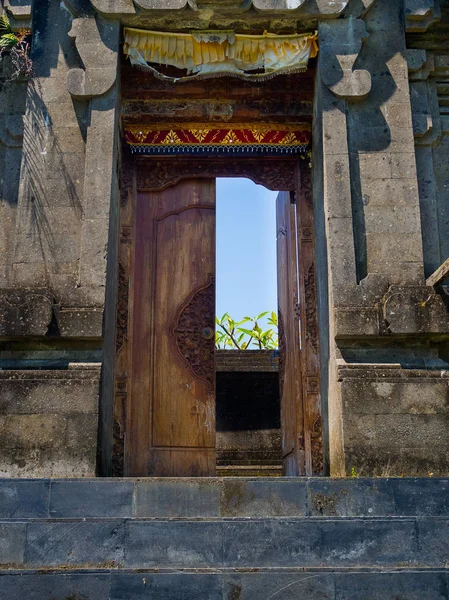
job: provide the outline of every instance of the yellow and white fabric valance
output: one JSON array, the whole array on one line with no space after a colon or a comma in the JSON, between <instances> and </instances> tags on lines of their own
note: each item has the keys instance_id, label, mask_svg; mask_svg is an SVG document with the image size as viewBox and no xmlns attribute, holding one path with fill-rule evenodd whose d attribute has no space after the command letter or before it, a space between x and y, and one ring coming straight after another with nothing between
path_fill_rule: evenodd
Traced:
<instances>
[{"instance_id":1,"label":"yellow and white fabric valance","mask_svg":"<svg viewBox=\"0 0 449 600\"><path fill-rule=\"evenodd\" d=\"M186 34L159 32L129 28L125 28L124 52L132 64L152 72L159 78L176 81L231 75L243 78L260 80L270 78L279 74L303 71L307 68L309 59L315 57L318 51L316 34L277 35L266 32L262 35L244 35L236 34L232 31L203 31ZM187 71L187 76L174 77L164 74L154 65L175 67Z\"/></svg>"}]
</instances>

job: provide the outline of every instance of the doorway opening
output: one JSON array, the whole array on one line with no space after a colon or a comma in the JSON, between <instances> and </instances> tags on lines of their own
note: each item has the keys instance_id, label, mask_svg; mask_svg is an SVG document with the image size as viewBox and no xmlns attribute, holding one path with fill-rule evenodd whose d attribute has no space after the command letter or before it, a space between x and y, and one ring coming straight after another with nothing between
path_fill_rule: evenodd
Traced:
<instances>
[{"instance_id":1,"label":"doorway opening","mask_svg":"<svg viewBox=\"0 0 449 600\"><path fill-rule=\"evenodd\" d=\"M279 377L279 366L276 227L276 193L246 178L217 178L216 184L216 426L217 474L224 476L271 476L282 475L282 458Z\"/></svg>"},{"instance_id":2,"label":"doorway opening","mask_svg":"<svg viewBox=\"0 0 449 600\"><path fill-rule=\"evenodd\" d=\"M279 410L259 410L275 376L279 377L282 474L290 476L324 474L323 434L319 382L319 350L317 322L313 214L309 163L295 156L221 157L168 157L139 157L129 163L134 183L128 187L128 200L122 208L117 325L116 400L114 407L114 457L118 472L122 463L124 476L208 476L217 474L217 432L232 429L223 412L216 408L216 380L237 371L229 362L240 352L247 356L247 350L225 351L227 365L222 366L215 347L216 217L216 182L221 177L245 177L271 190L283 190L276 195L276 245L279 349L278 364L259 365L256 386L250 378L255 366L238 371L233 380L241 383L247 378L249 387L256 398L252 414L240 415L237 421L248 431L261 431L275 427ZM240 412L244 403L234 394L234 405ZM267 463L256 475L266 474L274 465ZM233 456L229 454L219 467ZM222 418L222 427L215 422Z\"/></svg>"}]
</instances>

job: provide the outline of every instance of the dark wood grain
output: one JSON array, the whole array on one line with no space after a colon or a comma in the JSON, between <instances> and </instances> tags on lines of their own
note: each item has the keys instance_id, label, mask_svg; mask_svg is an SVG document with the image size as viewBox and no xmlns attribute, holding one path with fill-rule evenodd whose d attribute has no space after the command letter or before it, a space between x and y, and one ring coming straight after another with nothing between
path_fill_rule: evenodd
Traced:
<instances>
[{"instance_id":1,"label":"dark wood grain","mask_svg":"<svg viewBox=\"0 0 449 600\"><path fill-rule=\"evenodd\" d=\"M205 359L211 361L210 370L212 379L214 375L213 346L211 355L207 340L214 329L215 217L215 179L189 179L165 190L137 194L134 261L132 285L133 322L130 390L126 447L126 474L130 476L205 476L215 474L215 387L206 377L201 377L186 357L195 362L208 347ZM204 310L206 300L195 300L200 290L209 290L209 310ZM189 347L182 353L182 338L187 345L202 344L199 352ZM181 327L190 328L184 337L179 332ZM197 309L198 315L194 316L189 301Z\"/></svg>"},{"instance_id":2,"label":"dark wood grain","mask_svg":"<svg viewBox=\"0 0 449 600\"><path fill-rule=\"evenodd\" d=\"M283 192L278 195L276 203L277 219L277 258L278 280L278 308L280 347L280 379L282 443L284 475L293 476L304 474L305 467L302 395L299 322L297 309L298 301L298 283L297 276L295 208L291 200L291 193Z\"/></svg>"}]
</instances>

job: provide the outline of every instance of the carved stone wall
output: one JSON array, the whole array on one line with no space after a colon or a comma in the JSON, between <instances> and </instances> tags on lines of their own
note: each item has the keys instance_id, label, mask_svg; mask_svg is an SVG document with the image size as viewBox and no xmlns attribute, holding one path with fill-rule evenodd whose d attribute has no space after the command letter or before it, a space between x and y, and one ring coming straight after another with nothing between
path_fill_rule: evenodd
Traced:
<instances>
[{"instance_id":1,"label":"carved stone wall","mask_svg":"<svg viewBox=\"0 0 449 600\"><path fill-rule=\"evenodd\" d=\"M35 78L29 83L19 81L1 91L0 138L1 247L0 360L2 368L7 364L18 378L30 364L61 369L61 378L68 364L103 360L103 398L111 397L108 380L108 335L114 337L114 330L104 320L105 313L114 313L116 280L114 269L117 241L115 233L118 201L117 100L116 79L120 23L107 21L97 15L89 2L36 3L32 12L30 3L5 1L3 5L14 28L32 26L33 33L32 56ZM74 454L72 475L94 474L97 451L97 418L100 400L97 393L95 415L91 420L95 432L85 439L91 445L88 469L80 460L78 474ZM100 414L103 429L113 430L109 411L103 411L103 399ZM35 474L53 472L34 461ZM2 394L9 390L9 380L2 378L0 388ZM71 428L78 426L82 436L82 421L74 419ZM46 386L48 381L37 377L36 386ZM104 354L102 350L104 330L106 340ZM55 473L65 474L61 465ZM33 475L30 465L27 474Z\"/></svg>"},{"instance_id":2,"label":"carved stone wall","mask_svg":"<svg viewBox=\"0 0 449 600\"><path fill-rule=\"evenodd\" d=\"M439 0L262 0L206 3L183 0L65 0L61 3L36 3L32 17L35 84L1 91L0 132L1 249L0 360L21 375L32 362L48 368L56 361L59 369L73 362L103 361L103 384L99 410L101 474L112 473L112 445L118 474L123 450L124 400L126 396L127 306L132 210L118 223L118 209L130 203L134 183L118 140L118 103L117 78L120 26L125 25L170 29L236 28L239 32L268 30L278 33L319 28L318 82L315 95L313 177L317 269L306 274L309 286L316 281L321 372L320 389L324 404L323 423L315 419L312 445L319 447L323 431L329 431L331 474L344 475L370 445L362 435L356 444L356 420L348 417L354 393L362 402L368 363L401 365L400 379L414 381L413 367L447 370L449 325L444 294L425 285L425 278L449 255L448 215L447 56L442 47L447 41L448 4ZM213 82L206 109L191 101L189 108L233 119ZM31 2L2 2L14 25L30 23ZM243 113L263 104L268 116L279 111L274 97L265 103L248 95L237 107ZM400 441L402 433L385 414L372 427ZM378 472L385 461L380 452L378 462L364 462L365 474ZM311 108L292 97L288 117ZM425 383L439 400L442 392L436 377L428 376ZM390 460L390 474L402 473L403 458ZM421 428L422 449L431 440L432 428ZM319 397L317 378L310 377L309 391ZM262 170L261 179L276 187L276 178ZM159 105L154 100L146 117L151 120ZM349 378L344 365L358 364ZM113 353L118 351L113 388ZM120 155L123 172L119 195ZM428 412L425 419L442 419ZM393 402L400 397L392 386ZM117 285L120 304L115 308Z\"/></svg>"},{"instance_id":3,"label":"carved stone wall","mask_svg":"<svg viewBox=\"0 0 449 600\"><path fill-rule=\"evenodd\" d=\"M328 400L331 475L343 475L363 463L363 475L379 474L388 462L389 475L399 475L411 467L415 453L407 444L406 432L385 412L369 425L369 431L395 440L403 449L401 454L376 453L359 418L350 414L357 401L369 412L374 399L363 392L368 371L367 362L382 365L396 363L405 386L408 379L414 377L407 369L422 366L446 370L449 366L445 359L449 322L444 296L425 285L425 262L430 254L424 225L426 221L434 227L445 227L440 215L426 216L419 194L405 40L405 24L402 1L376 0L362 19L321 22L319 32L320 44L319 75L321 83L316 98L314 169L314 191L318 229L316 238L322 244L317 250L322 372L322 392ZM407 4L407 25L412 21L425 29L423 18L429 18L436 3L420 11L416 2ZM421 430L422 447L433 444L430 426ZM345 364L355 368L341 386L342 369ZM429 116L426 107L417 121L426 130ZM428 386L435 385L435 397L442 397L435 378L429 377ZM447 417L428 417L437 429ZM393 387L391 406L400 402ZM350 449L357 446L358 463ZM372 458L363 462L364 452ZM432 174L429 179L432 184L436 178ZM438 331L440 338L432 343Z\"/></svg>"}]
</instances>

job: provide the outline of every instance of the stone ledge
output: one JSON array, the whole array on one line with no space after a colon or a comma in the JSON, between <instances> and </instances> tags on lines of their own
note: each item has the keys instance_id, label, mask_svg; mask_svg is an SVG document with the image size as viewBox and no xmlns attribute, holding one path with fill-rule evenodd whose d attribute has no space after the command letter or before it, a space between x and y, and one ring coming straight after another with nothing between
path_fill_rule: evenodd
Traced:
<instances>
[{"instance_id":1,"label":"stone ledge","mask_svg":"<svg viewBox=\"0 0 449 600\"><path fill-rule=\"evenodd\" d=\"M371 306L339 306L335 308L335 338L357 338L373 336L436 336L440 335L447 337L449 333L449 312L445 303L447 298L426 285L392 285L379 301Z\"/></svg>"},{"instance_id":2,"label":"stone ledge","mask_svg":"<svg viewBox=\"0 0 449 600\"><path fill-rule=\"evenodd\" d=\"M337 479L316 477L312 478L211 477L207 478L115 478L57 479L0 479L0 517L2 521L22 519L52 519L155 518L159 519L186 518L305 517L449 517L449 478L346 478Z\"/></svg>"}]
</instances>

